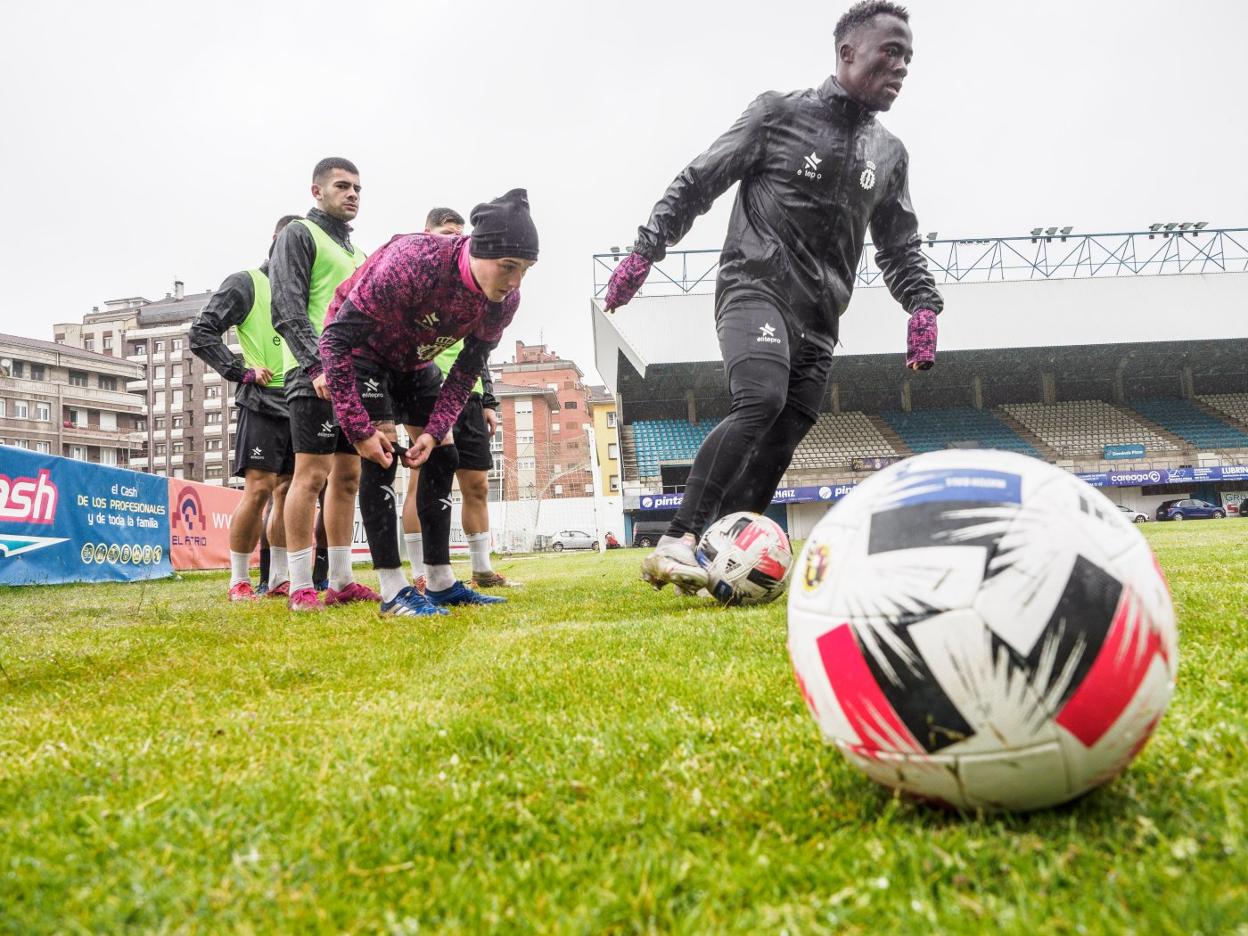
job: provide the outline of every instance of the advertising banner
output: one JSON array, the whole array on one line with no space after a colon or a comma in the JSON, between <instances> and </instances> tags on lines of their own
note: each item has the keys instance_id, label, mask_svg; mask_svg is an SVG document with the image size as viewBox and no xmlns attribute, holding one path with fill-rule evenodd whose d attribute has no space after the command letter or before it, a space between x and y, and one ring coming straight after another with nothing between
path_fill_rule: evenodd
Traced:
<instances>
[{"instance_id":1,"label":"advertising banner","mask_svg":"<svg viewBox=\"0 0 1248 936\"><path fill-rule=\"evenodd\" d=\"M45 584L76 582L147 580L172 575L168 551L169 537L168 494L165 478L0 445L0 585Z\"/></svg>"},{"instance_id":2,"label":"advertising banner","mask_svg":"<svg viewBox=\"0 0 1248 936\"><path fill-rule=\"evenodd\" d=\"M1248 509L1248 504L1244 503L1248 500L1248 492L1222 492L1221 496L1222 502L1226 509L1228 516L1238 516Z\"/></svg>"},{"instance_id":3,"label":"advertising banner","mask_svg":"<svg viewBox=\"0 0 1248 936\"><path fill-rule=\"evenodd\" d=\"M852 483L777 489L772 499L773 504L825 502L833 502L842 498L856 486ZM638 501L638 509L646 511L669 510L679 508L683 500L683 493L671 494L641 494Z\"/></svg>"},{"instance_id":4,"label":"advertising banner","mask_svg":"<svg viewBox=\"0 0 1248 936\"><path fill-rule=\"evenodd\" d=\"M229 535L232 515L242 498L242 491L169 477L167 495L170 507L170 552L173 568L180 571L230 568ZM258 546L252 558L253 566L259 563Z\"/></svg>"},{"instance_id":5,"label":"advertising banner","mask_svg":"<svg viewBox=\"0 0 1248 936\"><path fill-rule=\"evenodd\" d=\"M1141 458L1145 456L1145 447L1143 444L1133 443L1131 444L1109 444L1104 446L1103 457L1107 460Z\"/></svg>"}]
</instances>

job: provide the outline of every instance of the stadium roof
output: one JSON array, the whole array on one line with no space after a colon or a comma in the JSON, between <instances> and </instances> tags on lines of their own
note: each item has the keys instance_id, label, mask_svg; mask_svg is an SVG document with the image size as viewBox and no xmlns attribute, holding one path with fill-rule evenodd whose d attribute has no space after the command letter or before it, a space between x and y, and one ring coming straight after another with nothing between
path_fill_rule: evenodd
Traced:
<instances>
[{"instance_id":1,"label":"stadium roof","mask_svg":"<svg viewBox=\"0 0 1248 936\"><path fill-rule=\"evenodd\" d=\"M1248 295L1248 272L1205 274L942 284L947 311L940 318L940 351L1065 347L1087 345L1248 338L1248 321L1244 297ZM608 386L619 392L618 369L622 358L643 378L654 365L721 361L714 324L714 297L708 293L638 298L613 314L605 314L601 299L592 300L596 366ZM886 289L859 287L841 325L841 355L895 354L904 350L905 317Z\"/></svg>"}]
</instances>

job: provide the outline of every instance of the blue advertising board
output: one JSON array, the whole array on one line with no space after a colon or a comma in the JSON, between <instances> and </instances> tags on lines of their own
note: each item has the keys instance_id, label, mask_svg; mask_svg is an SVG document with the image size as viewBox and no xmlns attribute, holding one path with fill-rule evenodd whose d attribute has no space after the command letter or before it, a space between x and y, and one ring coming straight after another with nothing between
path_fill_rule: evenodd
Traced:
<instances>
[{"instance_id":1,"label":"blue advertising board","mask_svg":"<svg viewBox=\"0 0 1248 936\"><path fill-rule=\"evenodd\" d=\"M145 580L173 575L169 554L168 479L0 445L0 585L45 584L76 582Z\"/></svg>"},{"instance_id":2,"label":"blue advertising board","mask_svg":"<svg viewBox=\"0 0 1248 936\"><path fill-rule=\"evenodd\" d=\"M1107 460L1141 458L1145 456L1145 445L1136 443L1130 444L1109 444L1104 446L1103 457Z\"/></svg>"},{"instance_id":3,"label":"blue advertising board","mask_svg":"<svg viewBox=\"0 0 1248 936\"><path fill-rule=\"evenodd\" d=\"M1226 481L1248 481L1248 466L1236 465L1229 466L1195 467L1150 469L1077 474L1081 479L1094 486L1131 486L1208 483Z\"/></svg>"},{"instance_id":4,"label":"blue advertising board","mask_svg":"<svg viewBox=\"0 0 1248 936\"><path fill-rule=\"evenodd\" d=\"M842 498L856 486L852 483L801 487L777 489L772 499L772 504L823 502L832 503ZM639 499L639 509L649 511L667 510L679 508L683 500L683 493L670 494L642 494Z\"/></svg>"}]
</instances>

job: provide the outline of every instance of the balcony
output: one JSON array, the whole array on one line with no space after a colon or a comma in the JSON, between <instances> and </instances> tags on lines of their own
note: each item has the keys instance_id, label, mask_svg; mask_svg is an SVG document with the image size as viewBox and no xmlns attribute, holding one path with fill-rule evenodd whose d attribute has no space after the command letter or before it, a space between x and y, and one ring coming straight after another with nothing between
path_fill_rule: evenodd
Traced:
<instances>
[{"instance_id":1,"label":"balcony","mask_svg":"<svg viewBox=\"0 0 1248 936\"><path fill-rule=\"evenodd\" d=\"M126 386L127 392L134 393L146 393L148 385L148 381L146 377L127 381Z\"/></svg>"},{"instance_id":2,"label":"balcony","mask_svg":"<svg viewBox=\"0 0 1248 936\"><path fill-rule=\"evenodd\" d=\"M150 459L145 456L134 456L129 459L128 467L135 470L140 470L149 468Z\"/></svg>"},{"instance_id":3,"label":"balcony","mask_svg":"<svg viewBox=\"0 0 1248 936\"><path fill-rule=\"evenodd\" d=\"M221 375L210 368L205 371L201 378L202 383L206 385L211 384L218 384L222 382Z\"/></svg>"},{"instance_id":4,"label":"balcony","mask_svg":"<svg viewBox=\"0 0 1248 936\"><path fill-rule=\"evenodd\" d=\"M203 399L203 407L205 411L221 410L223 401L221 397L211 397Z\"/></svg>"},{"instance_id":5,"label":"balcony","mask_svg":"<svg viewBox=\"0 0 1248 936\"><path fill-rule=\"evenodd\" d=\"M62 438L66 444L102 445L108 447L130 448L142 445L143 435L128 430L106 429L96 426L76 425L62 426Z\"/></svg>"},{"instance_id":6,"label":"balcony","mask_svg":"<svg viewBox=\"0 0 1248 936\"><path fill-rule=\"evenodd\" d=\"M209 464L220 463L223 459L223 452L220 450L208 450L203 453L203 456L205 464Z\"/></svg>"}]
</instances>

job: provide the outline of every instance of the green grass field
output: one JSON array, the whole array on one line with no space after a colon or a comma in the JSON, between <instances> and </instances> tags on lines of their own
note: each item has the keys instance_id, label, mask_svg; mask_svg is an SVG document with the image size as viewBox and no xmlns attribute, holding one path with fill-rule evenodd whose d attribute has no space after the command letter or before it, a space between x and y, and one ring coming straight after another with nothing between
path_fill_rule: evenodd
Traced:
<instances>
[{"instance_id":1,"label":"green grass field","mask_svg":"<svg viewBox=\"0 0 1248 936\"><path fill-rule=\"evenodd\" d=\"M358 608L293 619L277 604L227 606L224 574L193 575L163 583L0 590L0 932L506 932L1071 933L1248 933L1248 715L1248 521L1228 520L1146 527L1174 590L1182 630L1180 681L1169 712L1137 763L1113 784L1068 807L1026 816L958 817L892 798L823 746L796 688L785 654L785 605L729 610L653 592L636 580L637 551L513 560L498 567L529 585L506 606L411 624Z\"/></svg>"}]
</instances>

